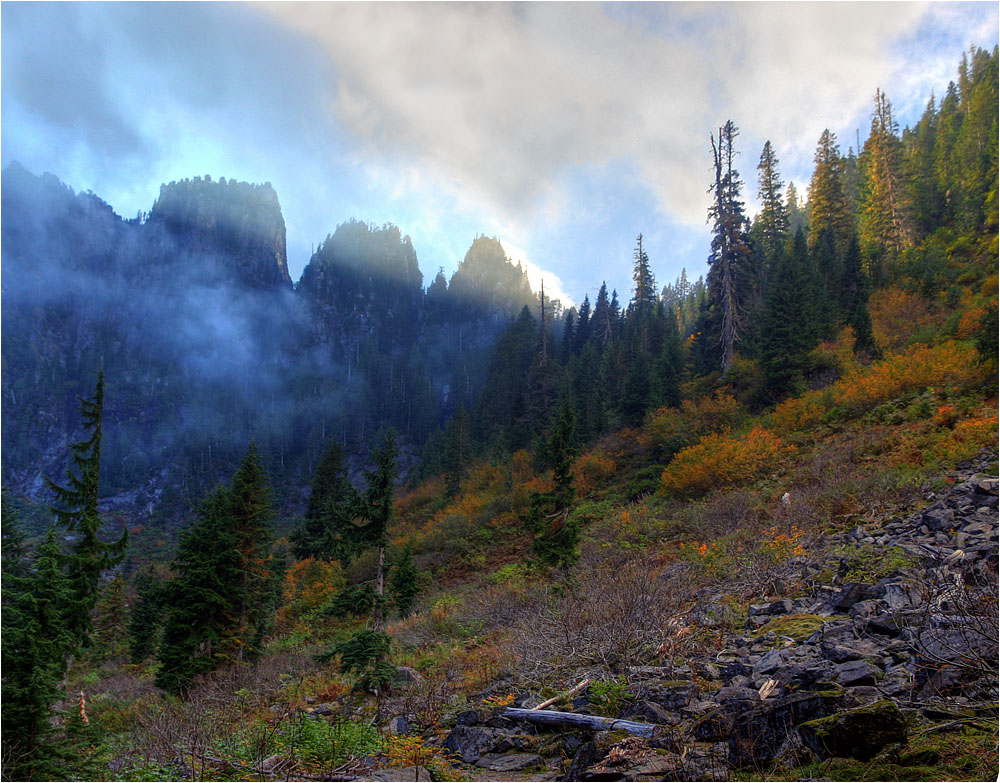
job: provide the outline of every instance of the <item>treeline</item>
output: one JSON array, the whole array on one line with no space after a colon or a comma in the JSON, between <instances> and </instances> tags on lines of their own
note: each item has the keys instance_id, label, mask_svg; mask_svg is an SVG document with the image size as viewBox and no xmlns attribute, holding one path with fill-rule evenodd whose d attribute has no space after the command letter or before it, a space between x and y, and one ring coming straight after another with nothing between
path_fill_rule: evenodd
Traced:
<instances>
[{"instance_id":1,"label":"treeline","mask_svg":"<svg viewBox=\"0 0 1000 783\"><path fill-rule=\"evenodd\" d=\"M561 398L573 406L578 442L588 442L615 428L639 425L650 410L679 404L685 384L695 393L725 382L733 386L749 406L760 408L806 388L822 370L813 349L850 327L854 350L863 360L878 356L867 305L872 290L893 284L955 307L964 289L996 268L998 53L975 49L963 56L958 77L940 101L932 97L919 123L900 133L888 96L876 90L869 134L860 151L842 153L835 134L825 129L817 143L807 201L781 179L779 156L769 141L759 156L756 187L761 209L751 221L745 210L746 186L735 165L739 128L729 120L710 141L714 167L709 213L713 234L707 278L690 285L686 273L658 293L641 234L635 242L632 298L624 305L603 284L594 305L587 299L557 322L543 309L525 309L494 346L485 392L427 440L422 475L444 473L454 487L471 455L499 455L542 444ZM982 341L996 331L996 307L982 316Z\"/></svg>"}]
</instances>

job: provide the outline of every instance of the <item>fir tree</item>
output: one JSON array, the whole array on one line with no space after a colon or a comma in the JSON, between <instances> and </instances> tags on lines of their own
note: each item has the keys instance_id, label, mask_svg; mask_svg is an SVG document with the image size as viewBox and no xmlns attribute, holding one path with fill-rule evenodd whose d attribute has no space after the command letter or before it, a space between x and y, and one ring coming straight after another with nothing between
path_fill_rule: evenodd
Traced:
<instances>
[{"instance_id":1,"label":"fir tree","mask_svg":"<svg viewBox=\"0 0 1000 783\"><path fill-rule=\"evenodd\" d=\"M590 340L591 336L591 307L589 298L586 294L578 314L574 337L573 350L573 354L579 354Z\"/></svg>"},{"instance_id":2,"label":"fir tree","mask_svg":"<svg viewBox=\"0 0 1000 783\"><path fill-rule=\"evenodd\" d=\"M713 223L712 251L709 260L708 291L710 315L714 323L713 332L717 339L721 356L720 364L723 375L727 375L734 359L736 345L740 338L745 324L745 303L750 293L751 273L749 266L750 251L747 243L745 219L739 174L734 166L736 151L733 144L740 131L731 120L719 129L718 140L711 138L716 179L710 189L714 197L708 216Z\"/></svg>"},{"instance_id":3,"label":"fir tree","mask_svg":"<svg viewBox=\"0 0 1000 783\"><path fill-rule=\"evenodd\" d=\"M391 575L391 592L395 606L401 618L408 617L412 610L419 591L418 579L419 575L414 562L412 541L408 541L400 552Z\"/></svg>"},{"instance_id":4,"label":"fir tree","mask_svg":"<svg viewBox=\"0 0 1000 783\"><path fill-rule=\"evenodd\" d=\"M808 328L812 303L809 296L808 273L808 250L803 232L799 230L795 235L791 252L781 254L766 300L761 333L761 363L768 389L776 399L800 389L810 365L809 353L817 342L813 329Z\"/></svg>"},{"instance_id":5,"label":"fir tree","mask_svg":"<svg viewBox=\"0 0 1000 783\"><path fill-rule=\"evenodd\" d=\"M552 427L544 447L544 455L547 462L552 468L554 488L550 493L533 493L529 503L530 507L528 516L529 524L534 533L533 548L540 561L547 566L565 569L574 564L579 557L578 547L579 535L578 522L570 517L574 494L572 471L575 453L575 414L572 400L565 396L561 403L559 413Z\"/></svg>"},{"instance_id":6,"label":"fir tree","mask_svg":"<svg viewBox=\"0 0 1000 783\"><path fill-rule=\"evenodd\" d=\"M240 571L240 554L237 548L237 534L232 524L230 499L226 488L220 486L200 503L195 522L182 534L171 568L178 575L168 587L166 600L167 614L158 654L159 668L156 678L156 685L174 693L185 693L197 676L236 661L232 654L243 647L234 637L240 638L240 598L234 594L245 578Z\"/></svg>"},{"instance_id":7,"label":"fir tree","mask_svg":"<svg viewBox=\"0 0 1000 783\"><path fill-rule=\"evenodd\" d=\"M603 349L612 338L614 330L613 317L607 290L606 282L602 282L594 308L594 314L591 322L592 326L591 332L599 350Z\"/></svg>"},{"instance_id":8,"label":"fir tree","mask_svg":"<svg viewBox=\"0 0 1000 783\"><path fill-rule=\"evenodd\" d=\"M767 265L771 264L786 243L788 235L788 218L782 198L781 190L784 186L778 171L778 160L769 141L766 141L758 165L758 195L761 205L758 221L760 228L760 236L765 254Z\"/></svg>"},{"instance_id":9,"label":"fir tree","mask_svg":"<svg viewBox=\"0 0 1000 783\"><path fill-rule=\"evenodd\" d=\"M104 374L99 371L93 398L80 400L83 423L89 434L84 440L71 444L71 466L68 471L67 486L62 487L46 477L46 483L56 496L57 505L52 508L58 525L76 536L68 563L68 574L72 587L72 604L74 608L69 617L70 628L80 646L86 646L89 642L91 627L91 612L98 599L101 573L122 561L127 543L127 529L114 543L106 543L98 536L102 523L98 509L98 501L104 394Z\"/></svg>"},{"instance_id":10,"label":"fir tree","mask_svg":"<svg viewBox=\"0 0 1000 783\"><path fill-rule=\"evenodd\" d=\"M826 228L832 232L837 249L841 254L845 250L852 228L852 219L844 189L842 176L843 160L840 153L835 134L825 128L820 137L814 157L815 167L811 181L809 193L809 245L814 247L821 231Z\"/></svg>"},{"instance_id":11,"label":"fir tree","mask_svg":"<svg viewBox=\"0 0 1000 783\"><path fill-rule=\"evenodd\" d=\"M106 660L123 654L127 633L127 613L124 590L124 580L120 574L116 574L105 586L103 593L96 605L94 615L94 638L96 643L92 655L97 660Z\"/></svg>"},{"instance_id":12,"label":"fir tree","mask_svg":"<svg viewBox=\"0 0 1000 783\"><path fill-rule=\"evenodd\" d=\"M250 444L247 454L234 476L227 494L228 514L234 532L237 557L238 578L232 587L237 614L237 634L227 640L232 649L228 653L238 661L256 658L261 652L264 632L269 622L270 589L274 568L272 551L273 535L269 521L273 515L270 499L270 490L254 443Z\"/></svg>"},{"instance_id":13,"label":"fir tree","mask_svg":"<svg viewBox=\"0 0 1000 783\"><path fill-rule=\"evenodd\" d=\"M862 266L861 252L858 240L856 236L851 239L845 259L842 280L839 290L839 300L845 323L851 326L855 335L855 351L872 353L877 352L868 309L868 289Z\"/></svg>"},{"instance_id":14,"label":"fir tree","mask_svg":"<svg viewBox=\"0 0 1000 783\"><path fill-rule=\"evenodd\" d=\"M292 551L297 560L312 557L324 560L338 559L345 565L358 553L359 544L357 528L353 525L350 509L355 493L349 481L343 459L343 449L336 441L332 441L322 457L314 476L302 526L296 529L291 536Z\"/></svg>"},{"instance_id":15,"label":"fir tree","mask_svg":"<svg viewBox=\"0 0 1000 783\"><path fill-rule=\"evenodd\" d=\"M358 515L366 522L364 529L365 543L378 549L378 564L376 580L376 600L374 622L374 630L380 633L384 629L385 551L388 544L388 536L393 517L393 500L398 452L394 433L389 431L378 448L372 454L374 468L365 473L366 487L359 500Z\"/></svg>"},{"instance_id":16,"label":"fir tree","mask_svg":"<svg viewBox=\"0 0 1000 783\"><path fill-rule=\"evenodd\" d=\"M128 636L130 661L134 664L140 663L156 652L159 635L163 622L164 605L166 598L166 584L151 568L145 568L136 575L134 585L135 598L132 604L128 622Z\"/></svg>"},{"instance_id":17,"label":"fir tree","mask_svg":"<svg viewBox=\"0 0 1000 783\"><path fill-rule=\"evenodd\" d=\"M3 572L2 655L2 734L4 777L11 780L43 780L62 779L63 772L58 765L60 753L53 737L52 706L62 694L60 683L66 672L66 660L76 643L74 586L63 570L63 556L56 539L54 527L50 527L27 574L18 566Z\"/></svg>"}]
</instances>

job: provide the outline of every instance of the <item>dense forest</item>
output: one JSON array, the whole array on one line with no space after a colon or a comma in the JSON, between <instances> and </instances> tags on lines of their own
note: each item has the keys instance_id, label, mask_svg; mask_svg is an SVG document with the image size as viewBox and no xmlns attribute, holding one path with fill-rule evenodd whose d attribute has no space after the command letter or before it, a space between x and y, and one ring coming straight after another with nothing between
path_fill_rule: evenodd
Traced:
<instances>
[{"instance_id":1,"label":"dense forest","mask_svg":"<svg viewBox=\"0 0 1000 783\"><path fill-rule=\"evenodd\" d=\"M998 50L963 54L957 78L912 127L899 130L888 95L876 89L867 140L846 152L829 129L819 136L807 195L784 183L778 149L765 143L754 176L738 172L739 126L727 120L705 145L713 170L705 206L712 231L705 276L658 282L641 233L635 237L631 292L608 291L566 309L535 292L496 239L477 237L450 281L440 271L426 288L411 241L395 227L344 222L318 246L297 284L287 274L284 224L273 188L205 177L166 184L149 213L125 220L99 199L13 165L3 172L3 777L10 780L305 779L472 779L500 772L547 779L984 779L996 776L997 621ZM748 215L751 189L761 209Z\"/></svg>"}]
</instances>

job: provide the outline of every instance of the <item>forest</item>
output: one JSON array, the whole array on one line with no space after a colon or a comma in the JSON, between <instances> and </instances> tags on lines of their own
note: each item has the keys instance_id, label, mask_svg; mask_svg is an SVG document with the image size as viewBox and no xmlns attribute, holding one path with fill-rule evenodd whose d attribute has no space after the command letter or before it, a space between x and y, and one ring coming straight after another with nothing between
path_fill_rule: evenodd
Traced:
<instances>
[{"instance_id":1,"label":"forest","mask_svg":"<svg viewBox=\"0 0 1000 783\"><path fill-rule=\"evenodd\" d=\"M345 222L318 246L298 283L288 277L281 212L271 187L200 177L165 185L150 212L125 221L98 198L13 166L4 171L2 759L4 780L487 780L798 780L982 780L998 776L997 430L998 316L998 51L969 50L944 96L930 98L918 123L900 130L888 95L874 91L868 136L856 151L825 130L818 140L807 194L784 182L779 149L741 150L739 125L725 120L705 146L712 173L704 205L712 232L705 275L658 282L641 233L634 238L631 292L607 291L567 308L534 291L495 238L477 237L450 281L440 271L425 289L413 244L396 226Z\"/></svg>"}]
</instances>

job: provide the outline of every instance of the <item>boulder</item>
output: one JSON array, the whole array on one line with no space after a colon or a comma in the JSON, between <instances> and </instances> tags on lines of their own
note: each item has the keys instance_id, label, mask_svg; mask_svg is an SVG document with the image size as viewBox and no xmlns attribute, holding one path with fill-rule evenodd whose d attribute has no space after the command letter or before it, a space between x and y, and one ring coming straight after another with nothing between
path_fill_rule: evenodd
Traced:
<instances>
[{"instance_id":1,"label":"boulder","mask_svg":"<svg viewBox=\"0 0 1000 783\"><path fill-rule=\"evenodd\" d=\"M514 772L545 765L542 757L536 754L515 753L511 754L487 754L483 756L476 762L476 766L495 772Z\"/></svg>"},{"instance_id":2,"label":"boulder","mask_svg":"<svg viewBox=\"0 0 1000 783\"><path fill-rule=\"evenodd\" d=\"M882 671L866 660L851 660L835 666L833 678L843 686L875 685L882 675Z\"/></svg>"},{"instance_id":3,"label":"boulder","mask_svg":"<svg viewBox=\"0 0 1000 783\"><path fill-rule=\"evenodd\" d=\"M677 725L681 720L678 714L665 709L657 703L645 700L639 700L626 706L619 715L623 719L660 725Z\"/></svg>"},{"instance_id":4,"label":"boulder","mask_svg":"<svg viewBox=\"0 0 1000 783\"><path fill-rule=\"evenodd\" d=\"M728 737L730 765L739 768L750 768L758 770L771 763L785 744L788 735L797 725L831 715L839 709L844 697L842 690L799 694L772 701L765 702L744 712L735 719L732 734Z\"/></svg>"},{"instance_id":5,"label":"boulder","mask_svg":"<svg viewBox=\"0 0 1000 783\"><path fill-rule=\"evenodd\" d=\"M396 666L392 681L399 683L410 683L422 681L424 679L422 675L413 668L404 666Z\"/></svg>"},{"instance_id":6,"label":"boulder","mask_svg":"<svg viewBox=\"0 0 1000 783\"><path fill-rule=\"evenodd\" d=\"M476 726L460 726L455 727L444 741L443 746L456 755L465 763L476 763L484 754L516 748L521 735L512 732L499 729L493 729ZM532 738L523 737L527 740Z\"/></svg>"},{"instance_id":7,"label":"boulder","mask_svg":"<svg viewBox=\"0 0 1000 783\"><path fill-rule=\"evenodd\" d=\"M874 589L872 585L860 582L848 582L838 594L831 599L830 603L834 611L844 611L848 610L857 603L874 598Z\"/></svg>"},{"instance_id":8,"label":"boulder","mask_svg":"<svg viewBox=\"0 0 1000 783\"><path fill-rule=\"evenodd\" d=\"M668 711L676 711L688 705L699 693L698 685L692 681L678 680L651 680L643 683L636 688L636 699L652 702Z\"/></svg>"},{"instance_id":9,"label":"boulder","mask_svg":"<svg viewBox=\"0 0 1000 783\"><path fill-rule=\"evenodd\" d=\"M890 743L906 743L907 734L904 716L892 701L883 700L873 704L805 722L799 725L798 729L804 744L816 753L821 760L833 757L852 758L867 762Z\"/></svg>"}]
</instances>

